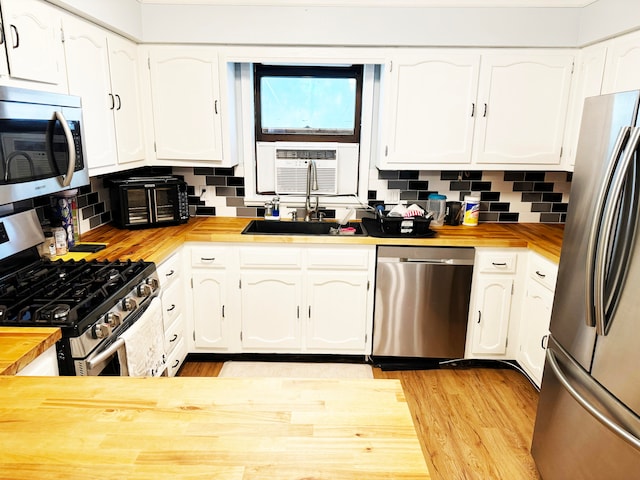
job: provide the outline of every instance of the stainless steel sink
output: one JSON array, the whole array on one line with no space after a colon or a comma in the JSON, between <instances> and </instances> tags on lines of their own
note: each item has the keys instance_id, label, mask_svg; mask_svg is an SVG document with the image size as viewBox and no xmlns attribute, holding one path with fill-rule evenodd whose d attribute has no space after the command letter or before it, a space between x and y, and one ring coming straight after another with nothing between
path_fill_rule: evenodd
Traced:
<instances>
[{"instance_id":1,"label":"stainless steel sink","mask_svg":"<svg viewBox=\"0 0 640 480\"><path fill-rule=\"evenodd\" d=\"M310 235L314 236L323 235L349 235L344 233L336 233L339 226L337 222L302 222L280 221L258 220L253 220L243 229L242 234L263 235ZM344 227L352 227L356 229L355 233L350 235L367 236L367 231L361 223L357 222L350 222Z\"/></svg>"}]
</instances>

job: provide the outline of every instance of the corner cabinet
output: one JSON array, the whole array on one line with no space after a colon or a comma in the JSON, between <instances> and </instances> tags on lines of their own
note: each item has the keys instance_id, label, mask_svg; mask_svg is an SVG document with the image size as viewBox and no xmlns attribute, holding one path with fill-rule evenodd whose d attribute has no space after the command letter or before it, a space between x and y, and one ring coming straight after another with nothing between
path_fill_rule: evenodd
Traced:
<instances>
[{"instance_id":1,"label":"corner cabinet","mask_svg":"<svg viewBox=\"0 0 640 480\"><path fill-rule=\"evenodd\" d=\"M510 355L509 340L518 323L512 321L512 303L516 295L517 271L520 254L517 249L502 250L482 248L477 248L473 277L465 358L502 359L508 359Z\"/></svg>"},{"instance_id":2,"label":"corner cabinet","mask_svg":"<svg viewBox=\"0 0 640 480\"><path fill-rule=\"evenodd\" d=\"M538 387L541 383L547 348L551 315L558 268L556 264L531 251L527 273L526 288L523 301L520 323L519 344L516 359Z\"/></svg>"},{"instance_id":3,"label":"corner cabinet","mask_svg":"<svg viewBox=\"0 0 640 480\"><path fill-rule=\"evenodd\" d=\"M90 175L102 174L142 165L145 159L144 133L142 126L142 113L137 45L123 38L105 31L89 23L68 15L63 18L63 26L65 37L65 48L70 93L82 97L83 107L85 141Z\"/></svg>"},{"instance_id":4,"label":"corner cabinet","mask_svg":"<svg viewBox=\"0 0 640 480\"><path fill-rule=\"evenodd\" d=\"M194 352L225 352L231 349L234 332L238 332L233 302L232 290L237 288L236 250L232 247L213 245L209 246L199 245L190 248L191 279L192 297L192 339Z\"/></svg>"},{"instance_id":5,"label":"corner cabinet","mask_svg":"<svg viewBox=\"0 0 640 480\"><path fill-rule=\"evenodd\" d=\"M150 76L151 103L154 134L155 159L152 163L159 165L191 166L208 163L221 166L231 166L231 161L223 159L222 136L222 104L220 90L220 80L217 50L213 47L159 46L150 46L148 50L148 64Z\"/></svg>"},{"instance_id":6,"label":"corner cabinet","mask_svg":"<svg viewBox=\"0 0 640 480\"><path fill-rule=\"evenodd\" d=\"M560 166L564 128L567 112L574 57L573 52L537 50L526 51L516 50L494 51L490 50L472 53L453 50L440 53L424 51L407 56L399 55L388 62L383 94L385 98L383 129L378 164L379 169L441 169L462 168L503 169L510 165L520 168L542 169Z\"/></svg>"}]
</instances>

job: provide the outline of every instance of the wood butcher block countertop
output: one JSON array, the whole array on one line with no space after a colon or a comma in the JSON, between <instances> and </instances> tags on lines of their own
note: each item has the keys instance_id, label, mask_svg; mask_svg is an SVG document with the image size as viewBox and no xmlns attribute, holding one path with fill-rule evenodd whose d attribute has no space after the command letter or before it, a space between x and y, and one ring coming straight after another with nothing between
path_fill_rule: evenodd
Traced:
<instances>
[{"instance_id":1,"label":"wood butcher block countertop","mask_svg":"<svg viewBox=\"0 0 640 480\"><path fill-rule=\"evenodd\" d=\"M236 378L26 377L0 377L0 477L27 479L154 479L295 480L308 479L325 480L430 479L429 474L399 380L318 380L271 378L254 379Z\"/></svg>"},{"instance_id":2,"label":"wood butcher block countertop","mask_svg":"<svg viewBox=\"0 0 640 480\"><path fill-rule=\"evenodd\" d=\"M0 375L14 375L25 367L52 346L61 338L61 332L59 328L37 327L0 327Z\"/></svg>"},{"instance_id":3,"label":"wood butcher block countertop","mask_svg":"<svg viewBox=\"0 0 640 480\"><path fill-rule=\"evenodd\" d=\"M137 230L121 230L107 224L82 235L81 241L108 243L108 248L86 258L134 260L143 259L150 261L161 262L185 242L213 242L277 244L340 244L363 245L399 245L505 247L528 247L555 262L559 261L563 230L563 225L557 224L522 223L510 224L488 223L474 227L458 226L445 226L432 228L437 232L437 237L424 239L416 238L383 238L348 236L241 235L241 232L251 219L226 217L194 217L186 224L180 226Z\"/></svg>"}]
</instances>

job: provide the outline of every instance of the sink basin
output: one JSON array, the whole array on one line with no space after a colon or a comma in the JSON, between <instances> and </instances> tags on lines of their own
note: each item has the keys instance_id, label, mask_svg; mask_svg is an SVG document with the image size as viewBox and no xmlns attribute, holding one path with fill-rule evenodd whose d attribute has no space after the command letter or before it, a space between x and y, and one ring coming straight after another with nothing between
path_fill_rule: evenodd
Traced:
<instances>
[{"instance_id":1,"label":"sink basin","mask_svg":"<svg viewBox=\"0 0 640 480\"><path fill-rule=\"evenodd\" d=\"M258 220L252 220L244 229L241 234L266 235L336 235L335 233L331 233L331 229L338 229L338 223L325 221L321 222L301 222ZM352 227L356 229L355 233L350 235L367 236L367 231L360 222L349 222L346 227ZM351 236L348 234L338 234L345 236Z\"/></svg>"}]
</instances>

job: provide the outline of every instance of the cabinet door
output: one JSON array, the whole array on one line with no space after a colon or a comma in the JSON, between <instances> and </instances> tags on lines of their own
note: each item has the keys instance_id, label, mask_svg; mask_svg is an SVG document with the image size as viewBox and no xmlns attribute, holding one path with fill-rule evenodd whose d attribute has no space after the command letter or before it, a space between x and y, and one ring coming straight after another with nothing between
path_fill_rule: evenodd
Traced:
<instances>
[{"instance_id":1,"label":"cabinet door","mask_svg":"<svg viewBox=\"0 0 640 480\"><path fill-rule=\"evenodd\" d=\"M368 293L368 272L360 272L329 271L329 272L316 271L308 273L307 296L308 307L305 313L308 322L306 330L306 346L308 351L330 351L334 352L347 351L360 353L364 352L366 340Z\"/></svg>"},{"instance_id":2,"label":"cabinet door","mask_svg":"<svg viewBox=\"0 0 640 480\"><path fill-rule=\"evenodd\" d=\"M65 52L67 59L67 69L70 94L80 96L82 100L84 125L83 129L86 151L86 158L92 175L95 170L116 165L117 161L114 120L112 111L115 106L115 100L112 94L109 66L109 55L105 32L99 28L70 16L64 16L63 25L65 36Z\"/></svg>"},{"instance_id":3,"label":"cabinet door","mask_svg":"<svg viewBox=\"0 0 640 480\"><path fill-rule=\"evenodd\" d=\"M563 155L563 162L572 169L575 162L575 157L585 98L601 94L607 49L605 44L598 44L582 49L576 62L574 84L571 94L569 117L567 123L567 132L565 136Z\"/></svg>"},{"instance_id":4,"label":"cabinet door","mask_svg":"<svg viewBox=\"0 0 640 480\"><path fill-rule=\"evenodd\" d=\"M525 164L556 165L560 163L561 151L572 73L573 56L566 54L490 54L482 57L482 65L478 90L479 116L476 123L474 145L474 162L480 164Z\"/></svg>"},{"instance_id":5,"label":"cabinet door","mask_svg":"<svg viewBox=\"0 0 640 480\"><path fill-rule=\"evenodd\" d=\"M116 139L119 164L141 161L145 160L144 135L142 124L142 109L141 102L137 44L116 35L109 35L107 39L112 90L115 105L114 112Z\"/></svg>"},{"instance_id":6,"label":"cabinet door","mask_svg":"<svg viewBox=\"0 0 640 480\"><path fill-rule=\"evenodd\" d=\"M485 276L476 276L475 295L470 314L472 325L472 333L471 354L491 354L504 355L506 351L513 284L513 279Z\"/></svg>"},{"instance_id":7,"label":"cabinet door","mask_svg":"<svg viewBox=\"0 0 640 480\"><path fill-rule=\"evenodd\" d=\"M218 64L218 57L214 48L180 47L168 46L151 48L150 56L151 85L156 154L158 160L221 160L222 156Z\"/></svg>"},{"instance_id":8,"label":"cabinet door","mask_svg":"<svg viewBox=\"0 0 640 480\"><path fill-rule=\"evenodd\" d=\"M547 344L553 299L553 292L532 280L528 280L527 289L523 304L523 313L520 328L520 346L517 357L518 361L539 387L542 378Z\"/></svg>"},{"instance_id":9,"label":"cabinet door","mask_svg":"<svg viewBox=\"0 0 640 480\"><path fill-rule=\"evenodd\" d=\"M438 163L455 163L464 164L470 162L473 137L476 95L480 60L479 55L460 54L454 53L440 54L426 53L422 55L401 56L392 61L390 74L391 86L386 103L389 114L389 123L386 128L387 136L382 157L384 163L390 166L408 164L418 167Z\"/></svg>"},{"instance_id":10,"label":"cabinet door","mask_svg":"<svg viewBox=\"0 0 640 480\"><path fill-rule=\"evenodd\" d=\"M226 282L226 273L224 269L218 270L201 270L193 272L193 313L195 340L195 348L225 348L228 344L228 337L225 326L225 305L227 297Z\"/></svg>"},{"instance_id":11,"label":"cabinet door","mask_svg":"<svg viewBox=\"0 0 640 480\"><path fill-rule=\"evenodd\" d=\"M603 94L634 90L640 89L640 32L635 32L631 34L622 36L613 40L610 45L608 51L603 88Z\"/></svg>"},{"instance_id":12,"label":"cabinet door","mask_svg":"<svg viewBox=\"0 0 640 480\"><path fill-rule=\"evenodd\" d=\"M241 299L242 311L241 315L242 341L242 346L245 351L257 350L264 351L284 351L299 352L302 345L300 331L300 318L302 314L302 299L301 276L300 272L266 270L268 271L245 271L241 273Z\"/></svg>"},{"instance_id":13,"label":"cabinet door","mask_svg":"<svg viewBox=\"0 0 640 480\"><path fill-rule=\"evenodd\" d=\"M39 0L3 0L2 4L8 61L11 77L58 85L64 84L64 57L60 27L61 16L56 9Z\"/></svg>"}]
</instances>

